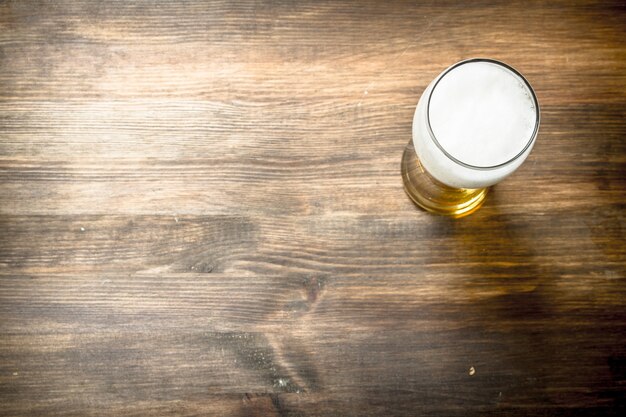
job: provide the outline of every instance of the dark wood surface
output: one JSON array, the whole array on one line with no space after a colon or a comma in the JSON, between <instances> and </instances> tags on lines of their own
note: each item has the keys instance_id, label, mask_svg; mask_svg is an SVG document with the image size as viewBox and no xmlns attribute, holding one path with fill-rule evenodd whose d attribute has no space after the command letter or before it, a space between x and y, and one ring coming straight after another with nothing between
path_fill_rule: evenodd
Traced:
<instances>
[{"instance_id":1,"label":"dark wood surface","mask_svg":"<svg viewBox=\"0 0 626 417\"><path fill-rule=\"evenodd\" d=\"M205 416L437 416L621 414L626 406L626 249L624 244L626 193L626 10L623 2L448 2L220 1L148 2L64 0L54 1L0 1L0 416ZM542 124L535 150L519 171L494 188L482 210L467 218L453 221L418 210L404 194L399 170L402 151L410 138L413 110L425 86L449 64L474 56L497 58L517 67L535 87L542 109Z\"/></svg>"}]
</instances>

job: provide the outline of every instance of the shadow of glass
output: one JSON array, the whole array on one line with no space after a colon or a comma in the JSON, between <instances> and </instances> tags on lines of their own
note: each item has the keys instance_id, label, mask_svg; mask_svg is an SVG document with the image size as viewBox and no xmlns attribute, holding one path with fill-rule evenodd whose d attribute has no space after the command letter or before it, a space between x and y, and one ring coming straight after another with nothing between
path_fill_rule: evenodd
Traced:
<instances>
[{"instance_id":1,"label":"shadow of glass","mask_svg":"<svg viewBox=\"0 0 626 417\"><path fill-rule=\"evenodd\" d=\"M475 341L482 346L481 351L471 351L480 359L482 371L491 373L490 387L498 396L498 402L522 400L516 395L532 395L537 401L550 401L550 395L546 390L550 376L545 365L557 363L558 343L555 343L551 321L554 316L551 306L549 265L543 265L537 255L536 239L528 217L516 217L503 212L496 191L488 197L488 201L479 211L468 217L449 222L450 238L453 243L464 281L462 286L467 298L464 314L471 318L471 331L476 332Z\"/></svg>"},{"instance_id":2,"label":"shadow of glass","mask_svg":"<svg viewBox=\"0 0 626 417\"><path fill-rule=\"evenodd\" d=\"M515 217L500 211L497 193L492 193L486 205L475 214L451 223L451 238L455 243L457 253L464 263L468 273L467 290L469 294L474 294L477 299L488 297L521 294L532 294L538 298L542 292L538 290L544 281L549 278L543 265L537 262L535 245L532 226L527 218Z\"/></svg>"}]
</instances>

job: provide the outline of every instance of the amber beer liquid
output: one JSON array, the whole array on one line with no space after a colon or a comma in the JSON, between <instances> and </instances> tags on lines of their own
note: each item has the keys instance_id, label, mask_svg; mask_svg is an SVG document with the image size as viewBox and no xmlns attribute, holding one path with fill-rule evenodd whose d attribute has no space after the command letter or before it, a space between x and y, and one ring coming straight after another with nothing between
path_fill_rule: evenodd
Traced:
<instances>
[{"instance_id":1,"label":"amber beer liquid","mask_svg":"<svg viewBox=\"0 0 626 417\"><path fill-rule=\"evenodd\" d=\"M532 87L519 72L504 63L489 59L470 59L456 64L443 71L426 89L420 99L414 115L412 139L405 149L401 164L404 187L410 198L418 205L428 211L460 218L476 211L483 202L489 187L499 182L516 170L528 156L533 147L538 131L540 116L538 103Z\"/></svg>"}]
</instances>

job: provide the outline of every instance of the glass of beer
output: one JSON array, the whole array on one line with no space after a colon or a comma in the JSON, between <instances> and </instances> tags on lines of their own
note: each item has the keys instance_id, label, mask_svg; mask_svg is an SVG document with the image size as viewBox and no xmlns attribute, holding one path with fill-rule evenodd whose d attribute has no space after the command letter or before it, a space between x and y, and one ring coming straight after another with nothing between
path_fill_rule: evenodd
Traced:
<instances>
[{"instance_id":1,"label":"glass of beer","mask_svg":"<svg viewBox=\"0 0 626 417\"><path fill-rule=\"evenodd\" d=\"M408 195L417 205L430 212L456 217L460 217L473 213L482 205L489 187L499 182L516 170L528 156L536 139L540 118L538 102L534 92L527 80L515 69L497 60L477 58L459 62L446 69L426 88L419 101L414 115L411 140L404 151L401 167L404 187Z\"/></svg>"}]
</instances>

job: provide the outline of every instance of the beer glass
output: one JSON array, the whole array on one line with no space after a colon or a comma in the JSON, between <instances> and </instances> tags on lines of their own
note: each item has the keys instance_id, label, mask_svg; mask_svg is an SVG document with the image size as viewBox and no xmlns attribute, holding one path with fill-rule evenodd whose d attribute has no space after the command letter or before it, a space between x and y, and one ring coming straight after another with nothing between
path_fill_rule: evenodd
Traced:
<instances>
[{"instance_id":1,"label":"beer glass","mask_svg":"<svg viewBox=\"0 0 626 417\"><path fill-rule=\"evenodd\" d=\"M413 118L412 139L404 150L401 167L405 191L417 205L430 212L456 217L460 217L473 213L482 205L489 187L499 182L516 170L528 156L534 144L539 127L540 113L537 98L529 83L518 71L504 63L490 59L477 58L458 62L445 70L431 82L420 98Z\"/></svg>"}]
</instances>

